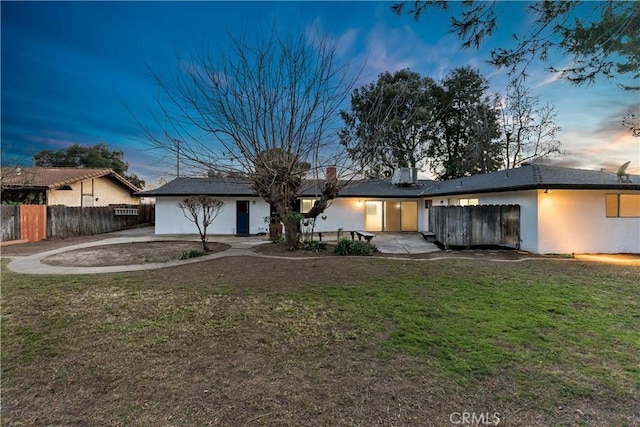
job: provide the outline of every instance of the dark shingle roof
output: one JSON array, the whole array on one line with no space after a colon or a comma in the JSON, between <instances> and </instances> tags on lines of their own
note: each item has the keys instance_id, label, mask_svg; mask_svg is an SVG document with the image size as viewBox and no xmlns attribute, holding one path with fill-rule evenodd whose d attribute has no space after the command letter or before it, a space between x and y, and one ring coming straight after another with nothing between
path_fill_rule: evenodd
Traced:
<instances>
[{"instance_id":1,"label":"dark shingle roof","mask_svg":"<svg viewBox=\"0 0 640 427\"><path fill-rule=\"evenodd\" d=\"M151 190L139 193L140 195L149 197L168 196L208 195L213 196L257 196L256 192L252 189L249 181L236 178L215 178L179 177L158 188Z\"/></svg>"},{"instance_id":2,"label":"dark shingle roof","mask_svg":"<svg viewBox=\"0 0 640 427\"><path fill-rule=\"evenodd\" d=\"M411 198L461 194L511 191L533 189L625 189L640 190L640 175L631 175L631 183L620 182L615 174L603 172L542 165L529 165L514 169L443 181L419 180L417 185L402 187L393 185L390 179L373 179L349 182L343 189L340 196L347 197ZM181 177L174 180L157 189L143 192L138 195L154 197L171 196L182 196L197 194L228 197L239 196L257 196L249 181L236 178L203 178ZM319 197L324 181L305 181L300 197Z\"/></svg>"},{"instance_id":3,"label":"dark shingle roof","mask_svg":"<svg viewBox=\"0 0 640 427\"><path fill-rule=\"evenodd\" d=\"M640 176L636 175L631 176L631 183L619 181L617 175L611 173L544 165L528 165L519 168L438 182L425 191L424 196L433 196L455 194L498 192L533 189L632 189L636 190L640 189Z\"/></svg>"},{"instance_id":4,"label":"dark shingle roof","mask_svg":"<svg viewBox=\"0 0 640 427\"><path fill-rule=\"evenodd\" d=\"M342 197L370 197L393 198L408 198L419 197L425 190L433 185L437 181L429 180L419 180L416 185L406 186L397 186L392 184L390 179L367 179L369 180L354 181L347 183L342 183L344 187L340 194ZM313 185L302 191L301 196L305 197L319 196L324 182L320 182L320 185Z\"/></svg>"},{"instance_id":5,"label":"dark shingle roof","mask_svg":"<svg viewBox=\"0 0 640 427\"><path fill-rule=\"evenodd\" d=\"M34 167L2 167L2 186L8 188L56 189L67 185L94 178L107 177L126 187L133 192L139 191L139 189L111 169L105 168L56 168Z\"/></svg>"}]
</instances>

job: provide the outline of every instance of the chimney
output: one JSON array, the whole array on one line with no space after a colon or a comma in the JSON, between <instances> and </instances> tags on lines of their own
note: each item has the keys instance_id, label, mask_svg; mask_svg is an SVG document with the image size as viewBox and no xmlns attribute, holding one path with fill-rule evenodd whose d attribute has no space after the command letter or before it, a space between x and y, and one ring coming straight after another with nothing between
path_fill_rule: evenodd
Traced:
<instances>
[{"instance_id":1,"label":"chimney","mask_svg":"<svg viewBox=\"0 0 640 427\"><path fill-rule=\"evenodd\" d=\"M328 183L337 184L337 170L335 166L331 166L326 168L326 180Z\"/></svg>"}]
</instances>

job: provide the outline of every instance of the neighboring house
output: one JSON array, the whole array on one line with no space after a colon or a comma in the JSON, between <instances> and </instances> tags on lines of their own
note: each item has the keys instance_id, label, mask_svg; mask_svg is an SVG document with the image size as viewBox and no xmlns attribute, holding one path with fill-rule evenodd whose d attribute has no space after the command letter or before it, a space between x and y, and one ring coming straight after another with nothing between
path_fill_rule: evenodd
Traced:
<instances>
[{"instance_id":1,"label":"neighboring house","mask_svg":"<svg viewBox=\"0 0 640 427\"><path fill-rule=\"evenodd\" d=\"M316 220L315 231L322 232L342 230L389 231L429 231L429 207L434 206L462 205L515 204L520 205L520 249L536 253L640 253L640 176L631 176L628 183L609 173L541 165L527 165L520 168L440 182L428 180L419 180L410 185L401 186L392 184L391 180L366 180L350 182L320 218ZM254 234L266 232L268 225L264 219L273 213L271 207L255 193L248 182L230 178L178 178L163 186L140 194L156 198L156 234L194 234L194 225L183 214L178 205L179 201L192 194L204 194L213 196L226 202L224 208L209 229L211 234ZM301 212L308 211L319 194L322 183L309 181L299 199Z\"/></svg>"},{"instance_id":2,"label":"neighboring house","mask_svg":"<svg viewBox=\"0 0 640 427\"><path fill-rule=\"evenodd\" d=\"M140 197L135 194L139 189L111 169L81 168L10 167L9 167L2 167L2 203L44 204L49 206L60 205L72 207L93 207L115 205L135 205L140 203Z\"/></svg>"}]
</instances>

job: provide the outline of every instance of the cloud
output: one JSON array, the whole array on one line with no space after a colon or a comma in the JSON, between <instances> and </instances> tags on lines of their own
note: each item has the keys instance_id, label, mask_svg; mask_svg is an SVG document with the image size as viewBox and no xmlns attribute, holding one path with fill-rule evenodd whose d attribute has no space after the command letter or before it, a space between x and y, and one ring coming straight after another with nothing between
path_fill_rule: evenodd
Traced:
<instances>
[{"instance_id":1,"label":"cloud","mask_svg":"<svg viewBox=\"0 0 640 427\"><path fill-rule=\"evenodd\" d=\"M634 112L639 115L640 111L640 104L627 106L618 104L612 107L611 113L607 116L603 117L598 123L598 127L594 130L593 134L599 137L606 138L612 135L619 135L631 137L631 130L627 128L623 125L623 118L629 113Z\"/></svg>"},{"instance_id":2,"label":"cloud","mask_svg":"<svg viewBox=\"0 0 640 427\"><path fill-rule=\"evenodd\" d=\"M580 131L571 131L563 133L562 137L563 143L563 148L567 151L567 155L552 162L558 165L596 170L604 169L614 173L620 165L629 160L632 162L629 168L630 173L640 174L640 139L633 136L621 126L617 129L604 132L587 133Z\"/></svg>"},{"instance_id":3,"label":"cloud","mask_svg":"<svg viewBox=\"0 0 640 427\"><path fill-rule=\"evenodd\" d=\"M336 53L338 57L345 57L353 51L354 47L359 35L359 31L354 28L350 28L337 37L336 46Z\"/></svg>"},{"instance_id":4,"label":"cloud","mask_svg":"<svg viewBox=\"0 0 640 427\"><path fill-rule=\"evenodd\" d=\"M369 31L366 38L367 60L367 69L370 74L377 75L386 71L392 72L407 68L417 72L424 76L428 76L438 80L442 79L453 68L462 64L476 66L480 64L475 57L466 54L463 60L458 54L451 55L451 53L459 51L458 42L453 36L445 35L432 44L426 43L419 34L417 34L412 25L405 25L394 28L390 28L384 24L378 24Z\"/></svg>"},{"instance_id":5,"label":"cloud","mask_svg":"<svg viewBox=\"0 0 640 427\"><path fill-rule=\"evenodd\" d=\"M337 58L344 59L352 56L354 51L357 51L357 44L360 34L360 29L353 27L348 28L337 34L333 34L324 27L321 19L317 17L309 24L305 26L303 30L307 43L313 46L319 45L321 41L328 42L329 45L335 47L335 54Z\"/></svg>"},{"instance_id":6,"label":"cloud","mask_svg":"<svg viewBox=\"0 0 640 427\"><path fill-rule=\"evenodd\" d=\"M558 81L562 81L562 71L550 72L552 71L547 71L545 74L547 75L540 81L536 84L532 85L534 89L539 89L554 83Z\"/></svg>"},{"instance_id":7,"label":"cloud","mask_svg":"<svg viewBox=\"0 0 640 427\"><path fill-rule=\"evenodd\" d=\"M32 135L26 135L22 138L27 141L46 146L46 148L50 149L61 148L66 148L75 143L77 143L77 140L69 139L61 139L52 137Z\"/></svg>"}]
</instances>

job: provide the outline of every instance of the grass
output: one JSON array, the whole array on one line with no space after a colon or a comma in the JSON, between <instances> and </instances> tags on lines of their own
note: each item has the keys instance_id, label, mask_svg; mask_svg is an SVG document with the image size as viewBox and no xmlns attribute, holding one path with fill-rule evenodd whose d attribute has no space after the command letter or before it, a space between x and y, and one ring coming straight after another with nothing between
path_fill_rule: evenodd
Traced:
<instances>
[{"instance_id":1,"label":"grass","mask_svg":"<svg viewBox=\"0 0 640 427\"><path fill-rule=\"evenodd\" d=\"M13 274L2 265L2 324L3 424L12 424L239 425L448 425L451 412L498 412L502 425L637 425L640 421L640 289L638 268L572 261L539 261L504 263L452 260L432 262L332 258L318 261L251 261L254 278L247 276L247 259L236 258L155 271L81 276L42 276Z\"/></svg>"},{"instance_id":2,"label":"grass","mask_svg":"<svg viewBox=\"0 0 640 427\"><path fill-rule=\"evenodd\" d=\"M617 288L615 292L599 286L587 286L578 278L559 280L554 276L533 281L533 277L503 275L499 278L456 278L444 277L419 280L401 277L390 283L379 280L366 287L337 287L326 291L326 298L356 314L361 329L382 334L386 331L384 350L391 353L406 352L423 358L440 371L465 384L487 376L497 375L503 368L515 369L524 366L535 370L539 381L569 387L576 381L583 384L598 383L619 393L636 387L640 374L638 363L640 311L640 302L633 296L639 287L630 283L628 289ZM580 393L590 393L586 385Z\"/></svg>"}]
</instances>

